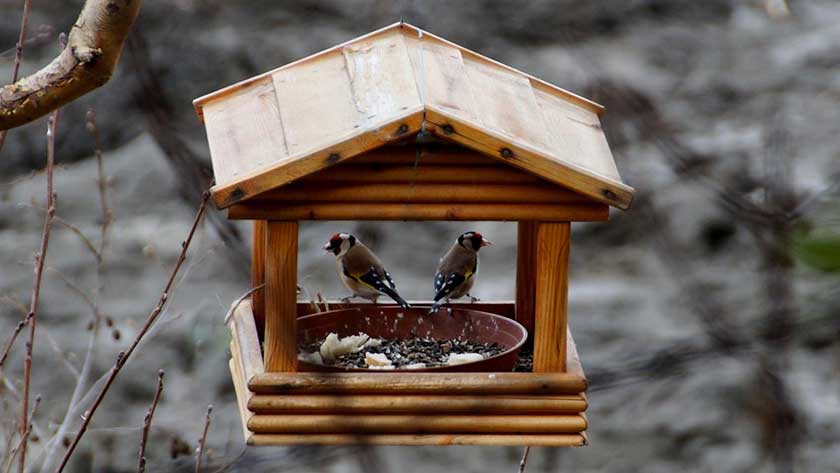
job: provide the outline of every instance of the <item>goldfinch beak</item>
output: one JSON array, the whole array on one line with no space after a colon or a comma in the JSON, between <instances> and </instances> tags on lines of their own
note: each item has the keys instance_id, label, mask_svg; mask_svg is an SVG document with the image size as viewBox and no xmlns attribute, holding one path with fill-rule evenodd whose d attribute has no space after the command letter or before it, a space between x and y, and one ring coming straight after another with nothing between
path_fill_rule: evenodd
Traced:
<instances>
[{"instance_id":1,"label":"goldfinch beak","mask_svg":"<svg viewBox=\"0 0 840 473\"><path fill-rule=\"evenodd\" d=\"M490 246L491 246L494 244L488 240L482 239L481 247Z\"/></svg>"},{"instance_id":2,"label":"goldfinch beak","mask_svg":"<svg viewBox=\"0 0 840 473\"><path fill-rule=\"evenodd\" d=\"M327 242L322 248L324 250L328 252L332 251L332 246L331 242Z\"/></svg>"}]
</instances>

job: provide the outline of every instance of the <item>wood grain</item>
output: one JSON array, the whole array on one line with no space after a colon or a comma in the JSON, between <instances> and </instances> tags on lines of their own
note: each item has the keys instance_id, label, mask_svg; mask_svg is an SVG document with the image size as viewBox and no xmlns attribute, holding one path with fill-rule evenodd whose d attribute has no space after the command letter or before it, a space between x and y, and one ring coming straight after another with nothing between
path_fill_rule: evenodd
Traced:
<instances>
[{"instance_id":1,"label":"wood grain","mask_svg":"<svg viewBox=\"0 0 840 473\"><path fill-rule=\"evenodd\" d=\"M592 200L554 185L538 184L515 184L452 182L448 183L425 183L407 181L400 183L379 183L363 182L359 183L335 182L329 184L300 182L291 184L267 193L260 197L260 201L320 203L325 202L440 203L474 203L537 204L556 204L563 203L587 205Z\"/></svg>"},{"instance_id":2,"label":"wood grain","mask_svg":"<svg viewBox=\"0 0 840 473\"><path fill-rule=\"evenodd\" d=\"M468 445L511 446L579 447L585 445L585 440L582 434L518 435L504 435L492 434L478 435L472 434L402 435L398 434L382 435L358 435L324 434L307 435L295 434L252 434L248 441L248 445L259 446L308 445L370 445L415 446L432 445L439 446Z\"/></svg>"},{"instance_id":3,"label":"wood grain","mask_svg":"<svg viewBox=\"0 0 840 473\"><path fill-rule=\"evenodd\" d=\"M481 396L447 395L436 396L424 395L355 395L351 396L315 395L257 395L250 398L248 409L259 415L266 414L414 414L471 414L475 415L496 414L571 414L583 412L587 407L587 403L580 395L558 396Z\"/></svg>"},{"instance_id":4,"label":"wood grain","mask_svg":"<svg viewBox=\"0 0 840 473\"><path fill-rule=\"evenodd\" d=\"M509 221L532 220L555 221L603 221L609 218L609 208L602 204L504 204L482 203L455 203L451 204L433 203L410 204L398 203L335 203L293 204L279 205L275 202L255 200L231 206L228 211L228 219L306 220L434 220L457 221Z\"/></svg>"},{"instance_id":5,"label":"wood grain","mask_svg":"<svg viewBox=\"0 0 840 473\"><path fill-rule=\"evenodd\" d=\"M577 395L585 389L587 381L578 375L570 373L354 373L316 373L312 372L282 373L267 372L253 377L249 383L249 389L256 394L416 394L431 395L436 394L459 395Z\"/></svg>"},{"instance_id":6,"label":"wood grain","mask_svg":"<svg viewBox=\"0 0 840 473\"><path fill-rule=\"evenodd\" d=\"M535 297L537 262L536 258L537 222L531 221L520 221L517 225L516 308L516 319L528 332L528 345L532 347L534 338L534 329Z\"/></svg>"},{"instance_id":7,"label":"wood grain","mask_svg":"<svg viewBox=\"0 0 840 473\"><path fill-rule=\"evenodd\" d=\"M579 433L587 428L585 419L579 413L569 415L507 415L503 416L485 415L480 416L468 415L253 415L248 422L248 429L256 433L289 434L432 434L440 433L453 434L548 434Z\"/></svg>"},{"instance_id":8,"label":"wood grain","mask_svg":"<svg viewBox=\"0 0 840 473\"><path fill-rule=\"evenodd\" d=\"M218 101L207 104L204 109L205 122L216 184L223 186L264 167L282 160L288 155L287 147L273 83L269 80L263 80L253 84L250 88L244 89L230 95L223 101Z\"/></svg>"},{"instance_id":9,"label":"wood grain","mask_svg":"<svg viewBox=\"0 0 840 473\"><path fill-rule=\"evenodd\" d=\"M540 222L538 225L536 251L535 326L533 372L538 373L558 373L566 370L566 355L568 266L570 246L570 224L566 222L555 223Z\"/></svg>"},{"instance_id":10,"label":"wood grain","mask_svg":"<svg viewBox=\"0 0 840 473\"><path fill-rule=\"evenodd\" d=\"M482 164L460 165L443 165L422 163L388 164L356 164L360 161L353 159L348 162L302 178L295 183L310 185L331 185L335 183L374 183L378 184L401 183L408 185L416 183L459 183L482 184L538 184L542 181L537 177L505 165L490 162L491 158L482 155ZM282 193L292 185L263 194L260 198L267 198L276 193ZM584 196L579 195L581 201L587 200ZM558 186L552 186L556 190L562 190Z\"/></svg>"},{"instance_id":11,"label":"wood grain","mask_svg":"<svg viewBox=\"0 0 840 473\"><path fill-rule=\"evenodd\" d=\"M239 362L236 358L235 354L229 361L229 367L231 374L238 408L242 424L243 435L247 443L252 433L248 429L247 424L253 414L247 407L248 400L251 395L247 389L247 385L239 368ZM231 352L236 354L236 350L232 342Z\"/></svg>"},{"instance_id":12,"label":"wood grain","mask_svg":"<svg viewBox=\"0 0 840 473\"><path fill-rule=\"evenodd\" d=\"M611 179L574 163L561 161L527 141L488 129L482 124L455 117L444 110L426 106L427 129L436 135L502 160L508 164L535 174L549 181L568 187L597 201L624 209L629 207L634 192L633 188L617 180Z\"/></svg>"},{"instance_id":13,"label":"wood grain","mask_svg":"<svg viewBox=\"0 0 840 473\"><path fill-rule=\"evenodd\" d=\"M253 223L253 236L251 268L252 280L252 287L258 287L265 283L265 253L267 222L264 220L255 220ZM257 289L251 296L253 316L257 331L261 340L264 336L265 318L265 296L264 289Z\"/></svg>"},{"instance_id":14,"label":"wood grain","mask_svg":"<svg viewBox=\"0 0 840 473\"><path fill-rule=\"evenodd\" d=\"M265 269L265 343L264 348L265 370L269 372L295 372L297 361L296 289L298 241L298 222L270 221L267 226Z\"/></svg>"},{"instance_id":15,"label":"wood grain","mask_svg":"<svg viewBox=\"0 0 840 473\"><path fill-rule=\"evenodd\" d=\"M247 300L241 303L234 312L232 319L231 328L232 336L238 350L237 355L241 362L242 373L246 382L256 375L265 372L264 366L262 352L250 304Z\"/></svg>"},{"instance_id":16,"label":"wood grain","mask_svg":"<svg viewBox=\"0 0 840 473\"><path fill-rule=\"evenodd\" d=\"M266 191L276 188L372 149L416 133L420 131L423 117L422 109L407 110L386 124L375 126L354 128L353 131L340 136L329 136L330 141L322 140L320 146L291 154L285 159L259 171L243 176L236 181L225 185L217 185L212 188L214 203L220 208L225 208Z\"/></svg>"}]
</instances>

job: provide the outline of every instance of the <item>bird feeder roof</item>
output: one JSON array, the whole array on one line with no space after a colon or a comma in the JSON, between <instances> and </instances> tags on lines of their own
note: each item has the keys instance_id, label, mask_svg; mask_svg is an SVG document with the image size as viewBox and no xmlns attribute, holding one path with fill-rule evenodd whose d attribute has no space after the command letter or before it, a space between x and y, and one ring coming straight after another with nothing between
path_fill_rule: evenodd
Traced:
<instances>
[{"instance_id":1,"label":"bird feeder roof","mask_svg":"<svg viewBox=\"0 0 840 473\"><path fill-rule=\"evenodd\" d=\"M604 109L600 105L407 24L398 23L196 99L193 104L207 131L216 183L212 190L217 207L226 208L381 146L426 132L495 158L602 203L626 209L632 200L633 189L621 180L599 121Z\"/></svg>"}]
</instances>

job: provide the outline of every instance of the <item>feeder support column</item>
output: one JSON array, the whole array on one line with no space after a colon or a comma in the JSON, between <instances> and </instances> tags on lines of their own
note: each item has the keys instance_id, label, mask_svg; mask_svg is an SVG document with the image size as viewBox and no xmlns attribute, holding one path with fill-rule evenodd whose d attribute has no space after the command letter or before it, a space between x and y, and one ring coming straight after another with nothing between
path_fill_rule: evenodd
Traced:
<instances>
[{"instance_id":1,"label":"feeder support column","mask_svg":"<svg viewBox=\"0 0 840 473\"><path fill-rule=\"evenodd\" d=\"M298 230L298 222L269 221L267 227L265 260L265 286L264 290L265 332L264 354L266 372L292 372L296 370L297 358L296 284L297 276Z\"/></svg>"},{"instance_id":2,"label":"feeder support column","mask_svg":"<svg viewBox=\"0 0 840 473\"><path fill-rule=\"evenodd\" d=\"M264 220L254 220L253 226L252 267L252 287L257 287L265 283L265 255L267 222ZM252 301L252 309L257 330L261 340L264 336L265 320L265 293L263 289L259 289L254 292L251 297Z\"/></svg>"},{"instance_id":3,"label":"feeder support column","mask_svg":"<svg viewBox=\"0 0 840 473\"><path fill-rule=\"evenodd\" d=\"M537 229L536 248L536 267L534 349L533 372L562 372L566 370L567 297L568 281L568 265L570 246L570 222L540 222Z\"/></svg>"},{"instance_id":4,"label":"feeder support column","mask_svg":"<svg viewBox=\"0 0 840 473\"><path fill-rule=\"evenodd\" d=\"M538 222L532 221L518 221L517 245L516 299L515 304L515 318L528 332L528 346L532 346L534 341L534 327L536 260L536 245Z\"/></svg>"}]
</instances>

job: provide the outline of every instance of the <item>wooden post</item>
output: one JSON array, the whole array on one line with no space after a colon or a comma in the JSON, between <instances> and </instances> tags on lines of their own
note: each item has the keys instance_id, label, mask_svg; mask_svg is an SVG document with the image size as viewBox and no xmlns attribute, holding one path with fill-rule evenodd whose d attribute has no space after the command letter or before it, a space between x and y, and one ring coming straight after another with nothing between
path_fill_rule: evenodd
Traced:
<instances>
[{"instance_id":1,"label":"wooden post","mask_svg":"<svg viewBox=\"0 0 840 473\"><path fill-rule=\"evenodd\" d=\"M297 354L296 291L298 240L298 222L268 221L265 260L265 340L264 347L265 369L269 372L291 372L296 370Z\"/></svg>"},{"instance_id":2,"label":"wooden post","mask_svg":"<svg viewBox=\"0 0 840 473\"><path fill-rule=\"evenodd\" d=\"M517 248L517 262L516 285L515 319L528 330L528 345L533 345L534 337L534 325L536 258L537 221L519 221L518 225Z\"/></svg>"},{"instance_id":3,"label":"wooden post","mask_svg":"<svg viewBox=\"0 0 840 473\"><path fill-rule=\"evenodd\" d=\"M254 220L253 225L252 269L252 287L257 287L265 282L265 260L266 230L267 222L264 220ZM253 315L259 338L264 340L265 318L265 294L263 289L255 291L252 295L252 306Z\"/></svg>"},{"instance_id":4,"label":"wooden post","mask_svg":"<svg viewBox=\"0 0 840 473\"><path fill-rule=\"evenodd\" d=\"M540 222L537 229L536 254L535 317L535 328L533 372L563 372L566 368L567 298L568 276L568 264L570 245L570 222Z\"/></svg>"}]
</instances>

